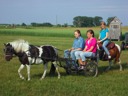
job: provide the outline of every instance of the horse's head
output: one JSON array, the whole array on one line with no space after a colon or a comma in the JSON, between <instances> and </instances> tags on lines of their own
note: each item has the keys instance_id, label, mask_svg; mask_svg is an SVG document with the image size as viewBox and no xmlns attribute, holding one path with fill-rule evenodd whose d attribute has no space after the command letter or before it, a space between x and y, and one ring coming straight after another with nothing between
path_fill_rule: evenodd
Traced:
<instances>
[{"instance_id":1,"label":"horse's head","mask_svg":"<svg viewBox=\"0 0 128 96\"><path fill-rule=\"evenodd\" d=\"M9 61L13 58L14 50L14 49L10 43L6 44L4 44L5 48L4 47L5 58L8 62Z\"/></svg>"},{"instance_id":2,"label":"horse's head","mask_svg":"<svg viewBox=\"0 0 128 96\"><path fill-rule=\"evenodd\" d=\"M102 42L98 42L100 41L98 38L97 43L97 44L99 51L102 47Z\"/></svg>"}]
</instances>

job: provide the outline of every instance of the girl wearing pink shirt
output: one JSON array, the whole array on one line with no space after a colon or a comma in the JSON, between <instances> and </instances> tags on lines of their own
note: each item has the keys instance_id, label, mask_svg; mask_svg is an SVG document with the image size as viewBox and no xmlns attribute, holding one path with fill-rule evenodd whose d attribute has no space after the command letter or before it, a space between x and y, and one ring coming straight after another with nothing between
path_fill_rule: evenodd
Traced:
<instances>
[{"instance_id":1,"label":"girl wearing pink shirt","mask_svg":"<svg viewBox=\"0 0 128 96\"><path fill-rule=\"evenodd\" d=\"M92 30L88 30L87 33L87 40L85 42L85 47L83 51L79 51L75 52L76 59L80 62L78 63L82 66L80 66L81 68L82 69L83 69L85 64L86 64L86 57L92 57L96 55L97 47L97 41L95 37L94 39L94 31Z\"/></svg>"}]
</instances>

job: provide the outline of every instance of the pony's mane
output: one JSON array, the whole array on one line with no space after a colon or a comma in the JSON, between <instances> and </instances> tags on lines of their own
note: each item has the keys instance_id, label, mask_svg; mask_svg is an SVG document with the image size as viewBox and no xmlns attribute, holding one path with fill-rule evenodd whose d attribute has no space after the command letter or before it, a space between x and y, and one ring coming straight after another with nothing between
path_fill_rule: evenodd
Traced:
<instances>
[{"instance_id":1,"label":"pony's mane","mask_svg":"<svg viewBox=\"0 0 128 96\"><path fill-rule=\"evenodd\" d=\"M29 43L26 41L21 39L19 40L18 40L11 42L10 43L14 49L17 53L20 52L24 52L28 50L29 50Z\"/></svg>"}]
</instances>

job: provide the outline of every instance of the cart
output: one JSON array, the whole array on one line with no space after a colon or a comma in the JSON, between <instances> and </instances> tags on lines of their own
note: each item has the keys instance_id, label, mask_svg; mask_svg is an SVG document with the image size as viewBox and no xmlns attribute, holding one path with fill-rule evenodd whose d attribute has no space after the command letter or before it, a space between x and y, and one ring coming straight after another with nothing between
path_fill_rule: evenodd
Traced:
<instances>
[{"instance_id":1,"label":"cart","mask_svg":"<svg viewBox=\"0 0 128 96\"><path fill-rule=\"evenodd\" d=\"M89 76L96 77L98 74L98 63L99 57L97 54L95 57L91 57L87 58L86 62L87 60L87 64L83 67L85 68L81 70L81 68L79 71L79 64L77 60L76 65L77 63L77 67L74 68L73 64L71 63L75 62L75 61L70 58L60 58L59 56L58 61L59 62L58 65L63 68L64 68L67 74L73 74L74 73L79 74L83 73L85 76Z\"/></svg>"}]
</instances>

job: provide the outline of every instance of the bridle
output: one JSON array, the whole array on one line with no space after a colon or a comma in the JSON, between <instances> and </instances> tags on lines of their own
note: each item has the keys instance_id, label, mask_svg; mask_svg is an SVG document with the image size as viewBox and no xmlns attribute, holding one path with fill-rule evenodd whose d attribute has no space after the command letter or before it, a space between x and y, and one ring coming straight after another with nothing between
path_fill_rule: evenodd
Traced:
<instances>
[{"instance_id":1,"label":"bridle","mask_svg":"<svg viewBox=\"0 0 128 96\"><path fill-rule=\"evenodd\" d=\"M4 54L5 57L16 57L16 55L14 55Z\"/></svg>"}]
</instances>

